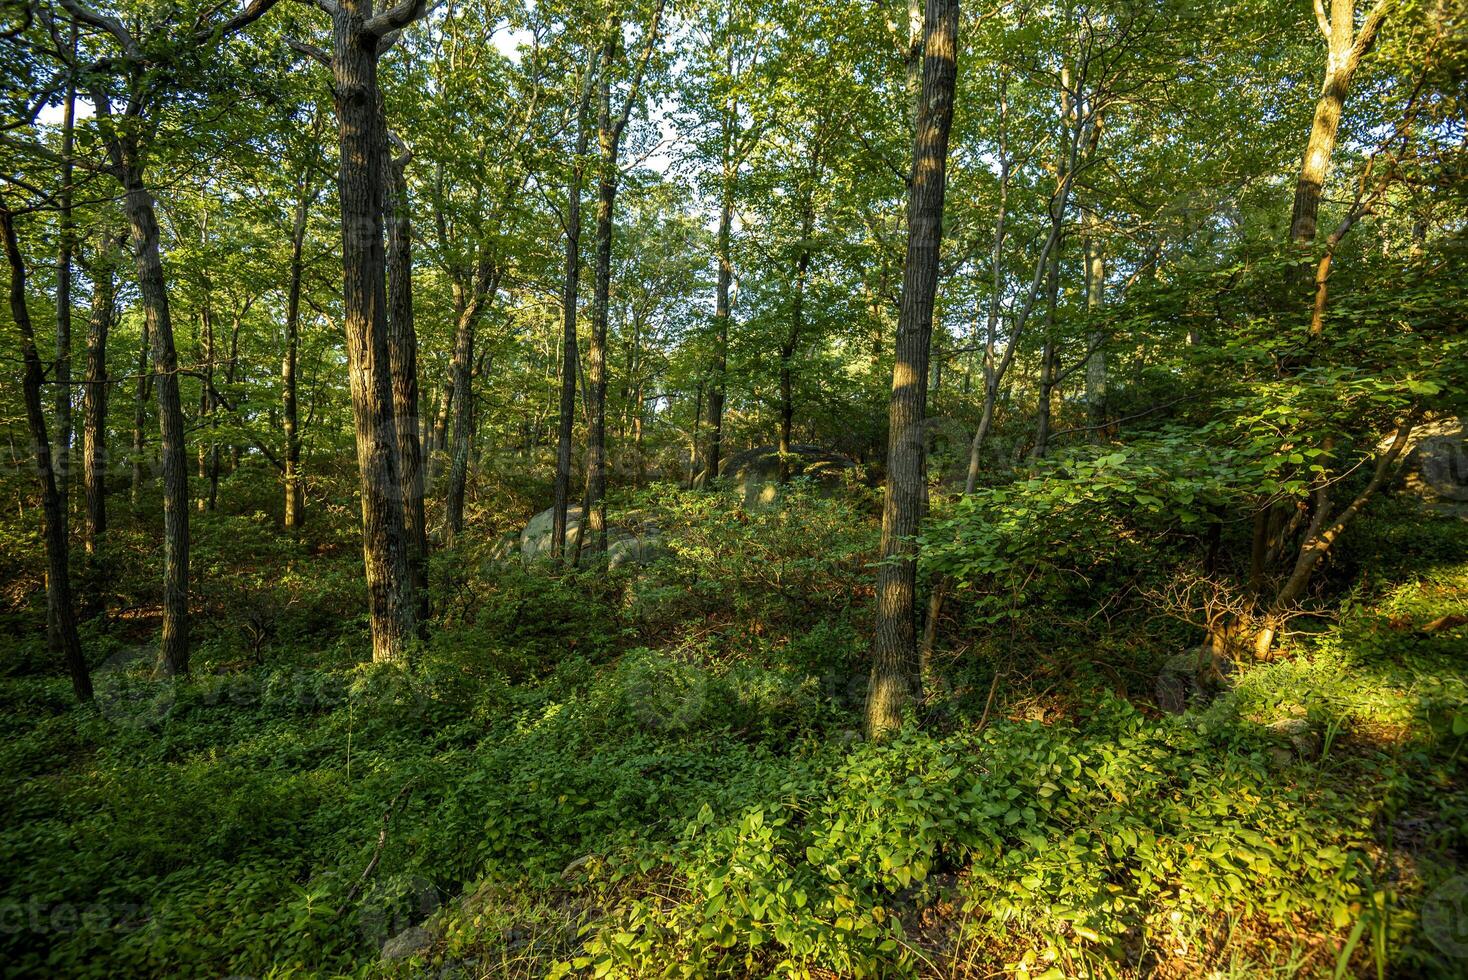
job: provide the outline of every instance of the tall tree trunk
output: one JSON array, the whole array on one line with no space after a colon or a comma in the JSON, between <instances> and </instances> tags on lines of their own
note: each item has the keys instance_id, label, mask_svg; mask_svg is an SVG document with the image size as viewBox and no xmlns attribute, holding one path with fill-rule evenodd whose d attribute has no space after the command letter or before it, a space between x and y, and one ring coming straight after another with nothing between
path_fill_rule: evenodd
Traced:
<instances>
[{"instance_id":1,"label":"tall tree trunk","mask_svg":"<svg viewBox=\"0 0 1468 980\"><path fill-rule=\"evenodd\" d=\"M1378 0L1356 31L1354 17L1355 0L1331 0L1331 10L1327 19L1323 0L1316 0L1317 25L1327 44L1327 64L1298 178L1292 209L1290 238L1296 245L1307 245L1314 241L1323 189L1330 170L1332 157L1345 101L1355 72L1362 58L1372 46L1380 26L1394 0Z\"/></svg>"},{"instance_id":2,"label":"tall tree trunk","mask_svg":"<svg viewBox=\"0 0 1468 980\"><path fill-rule=\"evenodd\" d=\"M299 427L299 401L298 384L301 292L304 269L304 242L308 226L310 207L316 193L312 186L311 168L307 166L300 182L292 229L290 266L288 271L285 350L281 371L282 393L282 423L285 446L282 455L284 487L284 526L288 531L297 532L305 525L305 499L301 468L301 437Z\"/></svg>"},{"instance_id":3,"label":"tall tree trunk","mask_svg":"<svg viewBox=\"0 0 1468 980\"><path fill-rule=\"evenodd\" d=\"M364 19L372 17L371 0L344 0L332 17L334 93L340 136L339 196L342 219L344 286L343 309L360 482L363 558L368 590L374 662L405 661L417 633L415 596L407 560L388 335L383 216L383 159L385 139L377 98L378 37L364 28Z\"/></svg>"},{"instance_id":4,"label":"tall tree trunk","mask_svg":"<svg viewBox=\"0 0 1468 980\"><path fill-rule=\"evenodd\" d=\"M730 317L731 313L730 301L732 274L731 248L733 197L731 176L726 174L716 241L718 269L716 282L715 347L711 385L708 396L709 419L711 432L705 469L707 480L719 477L722 451Z\"/></svg>"},{"instance_id":5,"label":"tall tree trunk","mask_svg":"<svg viewBox=\"0 0 1468 980\"><path fill-rule=\"evenodd\" d=\"M148 323L145 317L140 332L140 345L137 361L134 400L134 413L131 446L130 501L134 508L141 506L142 490L144 478L144 461L146 449L145 433L147 403L151 396L152 376L148 370L151 341Z\"/></svg>"},{"instance_id":6,"label":"tall tree trunk","mask_svg":"<svg viewBox=\"0 0 1468 980\"><path fill-rule=\"evenodd\" d=\"M74 130L76 90L74 80L68 79L64 101L61 140L61 185L58 195L59 248L56 269L55 403L56 447L55 457L57 490L62 500L63 532L69 537L68 527L71 496L71 457L73 437L71 340L72 318L73 257L74 251L72 201ZM76 51L77 27L73 20L71 31L71 48Z\"/></svg>"},{"instance_id":7,"label":"tall tree trunk","mask_svg":"<svg viewBox=\"0 0 1468 980\"><path fill-rule=\"evenodd\" d=\"M200 422L206 424L211 434L210 441L200 443L198 450L198 476L202 482L208 480L208 486L197 500L197 508L201 513L212 508L214 476L217 469L218 444L213 441L213 433L218 427L213 394L215 353L214 320L209 300L208 283L206 278L204 297L201 308L201 334L203 379L200 396Z\"/></svg>"},{"instance_id":8,"label":"tall tree trunk","mask_svg":"<svg viewBox=\"0 0 1468 980\"><path fill-rule=\"evenodd\" d=\"M598 204L596 221L592 334L588 351L587 380L588 436L586 497L577 554L589 542L594 555L606 555L607 539L605 499L606 481L606 350L609 306L611 254L614 225L614 210L619 181L619 151L621 137L638 99L643 75L659 37L666 0L657 0L643 39L643 47L619 116L613 119L611 103L611 76L621 50L622 28L620 19L615 15L608 18L602 52L603 69L599 84L598 137Z\"/></svg>"},{"instance_id":9,"label":"tall tree trunk","mask_svg":"<svg viewBox=\"0 0 1468 980\"><path fill-rule=\"evenodd\" d=\"M171 320L169 299L159 245L159 232L152 197L145 184L136 146L130 143L131 137L122 137L121 174L140 291L153 362L153 381L159 417L164 520L164 591L162 637L162 667L169 676L187 675L189 667L189 497L185 432L178 378L178 363Z\"/></svg>"},{"instance_id":10,"label":"tall tree trunk","mask_svg":"<svg viewBox=\"0 0 1468 980\"><path fill-rule=\"evenodd\" d=\"M588 431L586 507L579 537L580 548L598 556L605 553L607 541L605 509L606 467L606 347L609 308L610 270L615 201L618 187L618 156L620 132L614 131L611 119L611 80L604 74L600 84L598 134L599 163L598 172L598 203L596 216L592 329L588 351L587 372L589 423ZM602 54L608 74L617 53L617 41L610 33Z\"/></svg>"},{"instance_id":11,"label":"tall tree trunk","mask_svg":"<svg viewBox=\"0 0 1468 980\"><path fill-rule=\"evenodd\" d=\"M389 353L404 523L406 558L417 603L417 624L420 635L426 630L429 615L428 566L429 546L427 541L422 448L419 437L420 396L418 380L416 332L412 296L411 210L406 173L409 153L394 157L389 146L384 154L387 186L387 271L389 306L388 325Z\"/></svg>"},{"instance_id":12,"label":"tall tree trunk","mask_svg":"<svg viewBox=\"0 0 1468 980\"><path fill-rule=\"evenodd\" d=\"M450 438L450 465L448 485L445 496L445 542L451 546L462 531L464 503L470 447L470 423L472 404L472 376L475 323L478 315L476 299L468 296L465 287L455 287L460 298L455 303L457 316L451 381L454 393L453 426Z\"/></svg>"},{"instance_id":13,"label":"tall tree trunk","mask_svg":"<svg viewBox=\"0 0 1468 980\"><path fill-rule=\"evenodd\" d=\"M1046 301L1045 332L1040 370L1035 443L1030 454L1032 458L1041 459L1046 456L1051 428L1053 392L1058 371L1058 358L1055 334L1055 316L1058 298L1059 282L1059 249L1052 251L1046 289Z\"/></svg>"},{"instance_id":14,"label":"tall tree trunk","mask_svg":"<svg viewBox=\"0 0 1468 980\"><path fill-rule=\"evenodd\" d=\"M455 370L451 361L450 370L439 392L436 414L428 427L430 433L425 450L425 488L432 488L435 484L438 473L439 457L448 444L449 423L454 405L455 390L454 385Z\"/></svg>"},{"instance_id":15,"label":"tall tree trunk","mask_svg":"<svg viewBox=\"0 0 1468 980\"><path fill-rule=\"evenodd\" d=\"M1099 220L1093 212L1088 214L1087 226L1084 236L1084 253L1087 313L1093 324L1088 334L1088 351L1085 367L1085 393L1092 441L1103 441L1107 415L1107 365L1105 347L1106 335L1096 324L1105 299L1105 259L1098 231Z\"/></svg>"},{"instance_id":16,"label":"tall tree trunk","mask_svg":"<svg viewBox=\"0 0 1468 980\"><path fill-rule=\"evenodd\" d=\"M111 243L104 236L104 246L91 266L92 296L87 349L86 382L83 399L83 477L86 501L86 518L84 544L86 555L95 557L100 551L102 538L106 531L106 424L109 387L106 358L106 350L109 331L116 314L113 270L108 249Z\"/></svg>"},{"instance_id":17,"label":"tall tree trunk","mask_svg":"<svg viewBox=\"0 0 1468 980\"><path fill-rule=\"evenodd\" d=\"M57 634L76 697L83 702L90 701L94 693L79 638L72 599L64 508L57 483L51 455L50 438L43 412L41 391L44 375L26 302L26 276L23 256L20 251L12 213L0 200L0 228L10 269L10 305L13 318L20 332L24 364L23 395L35 462L42 489L48 569L47 579L48 607L54 614Z\"/></svg>"},{"instance_id":18,"label":"tall tree trunk","mask_svg":"<svg viewBox=\"0 0 1468 980\"><path fill-rule=\"evenodd\" d=\"M889 416L888 468L877 582L877 605L872 668L866 707L866 728L874 737L899 728L907 700L921 697L915 616L917 546L913 539L926 506L925 437L926 384L934 302L939 269L947 153L955 89L959 5L957 0L926 0L922 90L914 146L908 205L908 236Z\"/></svg>"},{"instance_id":19,"label":"tall tree trunk","mask_svg":"<svg viewBox=\"0 0 1468 980\"><path fill-rule=\"evenodd\" d=\"M579 352L577 332L577 319L579 298L582 189L584 177L584 161L589 141L588 113L597 62L594 55L587 69L587 76L577 112L575 154L567 194L566 235L562 303L561 371L557 439L557 451L553 506L552 557L558 564L564 560L567 531L574 428L575 399Z\"/></svg>"},{"instance_id":20,"label":"tall tree trunk","mask_svg":"<svg viewBox=\"0 0 1468 980\"><path fill-rule=\"evenodd\" d=\"M801 229L801 245L795 265L795 283L789 331L780 350L780 387L781 407L779 445L779 482L784 483L790 479L790 459L794 410L793 395L793 360L803 328L803 311L811 254L809 243L813 228L813 215L808 208L803 217Z\"/></svg>"}]
</instances>

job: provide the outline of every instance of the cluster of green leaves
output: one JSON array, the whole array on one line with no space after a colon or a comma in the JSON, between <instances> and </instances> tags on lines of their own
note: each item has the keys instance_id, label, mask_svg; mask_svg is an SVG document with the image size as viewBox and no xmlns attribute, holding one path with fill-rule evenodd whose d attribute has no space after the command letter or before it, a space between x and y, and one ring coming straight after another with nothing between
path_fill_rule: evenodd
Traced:
<instances>
[{"instance_id":1,"label":"cluster of green leaves","mask_svg":"<svg viewBox=\"0 0 1468 980\"><path fill-rule=\"evenodd\" d=\"M1272 771L1259 727L1233 721L1149 720L1125 703L1104 701L1076 726L1001 723L978 735L909 735L887 747L860 746L835 769L804 769L769 791L764 803L720 821L707 807L688 826L668 872L675 889L625 903L596 931L574 964L600 976L808 975L817 966L851 976L883 975L895 968L918 973L925 954L910 934L919 926L916 910L943 898L962 907L958 932L965 940L986 939L1015 955L1008 968L1063 977L1081 969L1113 969L1141 955L1141 938L1182 956L1194 939L1187 931L1225 907L1236 917L1348 928L1366 884L1370 821L1330 793L1322 797Z\"/></svg>"}]
</instances>

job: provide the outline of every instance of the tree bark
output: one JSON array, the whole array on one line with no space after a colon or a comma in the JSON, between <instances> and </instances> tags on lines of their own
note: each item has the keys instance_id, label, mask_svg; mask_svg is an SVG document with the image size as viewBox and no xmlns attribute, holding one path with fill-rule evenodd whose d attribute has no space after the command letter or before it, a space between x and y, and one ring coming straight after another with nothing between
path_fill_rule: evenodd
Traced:
<instances>
[{"instance_id":1,"label":"tree bark","mask_svg":"<svg viewBox=\"0 0 1468 980\"><path fill-rule=\"evenodd\" d=\"M1316 22L1327 43L1327 64L1298 178L1292 208L1290 238L1297 245L1308 245L1314 241L1323 189L1330 170L1332 157L1345 102L1355 72L1365 54L1370 50L1380 26L1390 9L1393 0L1379 0L1365 17L1358 34L1354 20L1354 0L1331 0L1331 11L1327 19L1322 0L1316 0Z\"/></svg>"},{"instance_id":2,"label":"tree bark","mask_svg":"<svg viewBox=\"0 0 1468 980\"><path fill-rule=\"evenodd\" d=\"M344 285L343 308L360 483L363 559L368 591L374 662L405 661L417 634L415 597L407 557L387 324L382 182L385 136L378 106L378 37L363 26L372 15L371 0L343 0L334 14L332 64L340 146L338 183L342 223Z\"/></svg>"},{"instance_id":3,"label":"tree bark","mask_svg":"<svg viewBox=\"0 0 1468 980\"><path fill-rule=\"evenodd\" d=\"M564 560L567 532L574 429L575 399L579 353L577 322L579 297L582 188L584 177L584 162L589 140L588 113L597 61L594 56L588 66L586 82L577 111L575 153L567 195L566 235L562 303L562 348L555 480L553 505L552 558L558 564Z\"/></svg>"},{"instance_id":4,"label":"tree bark","mask_svg":"<svg viewBox=\"0 0 1468 980\"><path fill-rule=\"evenodd\" d=\"M417 347L412 292L411 213L406 171L410 153L394 157L390 146L385 146L384 158L387 186L387 272L389 305L388 326L389 355L396 431L396 446L401 479L406 558L417 603L416 617L419 634L423 636L430 615L428 583L429 545L427 541L422 448L419 437L420 398L417 363Z\"/></svg>"},{"instance_id":5,"label":"tree bark","mask_svg":"<svg viewBox=\"0 0 1468 980\"><path fill-rule=\"evenodd\" d=\"M957 0L927 0L925 11L922 89L914 145L907 214L908 236L889 414L888 471L877 581L877 607L872 668L866 704L866 727L875 738L900 727L906 702L921 696L915 616L917 546L913 540L926 504L925 438L926 386L934 301L939 269L947 152L955 89L959 5Z\"/></svg>"},{"instance_id":6,"label":"tree bark","mask_svg":"<svg viewBox=\"0 0 1468 980\"><path fill-rule=\"evenodd\" d=\"M716 241L718 269L716 282L715 347L713 369L708 397L709 418L711 431L705 468L706 478L712 480L719 476L722 452L729 331L731 311L730 300L732 281L731 243L733 199L732 178L726 174Z\"/></svg>"},{"instance_id":7,"label":"tree bark","mask_svg":"<svg viewBox=\"0 0 1468 980\"><path fill-rule=\"evenodd\" d=\"M162 667L169 676L187 675L189 667L189 497L185 430L179 389L178 368L166 281L160 252L159 233L152 197L145 185L136 147L127 136L121 138L121 174L142 304L151 345L153 380L159 417L164 520L164 591L162 637Z\"/></svg>"},{"instance_id":8,"label":"tree bark","mask_svg":"<svg viewBox=\"0 0 1468 980\"><path fill-rule=\"evenodd\" d=\"M109 389L106 354L109 331L116 314L113 270L109 253L110 243L104 238L104 247L90 268L93 287L87 349L86 382L83 398L83 476L86 501L86 518L84 544L86 555L97 556L107 527L106 510L106 424Z\"/></svg>"},{"instance_id":9,"label":"tree bark","mask_svg":"<svg viewBox=\"0 0 1468 980\"><path fill-rule=\"evenodd\" d=\"M609 17L601 54L603 69L598 88L598 205L596 218L592 331L588 350L587 379L588 436L586 494L581 531L578 535L577 560L588 543L593 554L605 555L607 543L605 503L606 475L606 349L609 307L611 254L614 225L614 211L619 182L619 152L621 138L638 98L645 69L660 35L665 0L658 0L643 39L643 47L620 113L614 119L611 104L611 72L620 56L622 29L619 17Z\"/></svg>"},{"instance_id":10,"label":"tree bark","mask_svg":"<svg viewBox=\"0 0 1468 980\"><path fill-rule=\"evenodd\" d=\"M611 118L611 84L605 74L600 83L598 134L599 163L598 174L598 205L596 214L592 327L587 360L587 389L589 415L586 490L586 506L578 539L578 552L590 551L594 555L605 554L607 539L604 495L606 484L606 347L609 308L610 268L615 201L618 187L617 173L620 132L614 130ZM609 72L617 53L617 41L610 35L602 53L606 68Z\"/></svg>"},{"instance_id":11,"label":"tree bark","mask_svg":"<svg viewBox=\"0 0 1468 980\"><path fill-rule=\"evenodd\" d=\"M1088 353L1085 365L1085 393L1092 441L1104 441L1107 415L1107 365L1105 348L1106 334L1095 324L1105 300L1105 258L1099 235L1099 219L1090 211L1087 218L1083 244L1086 285L1087 314L1094 324L1088 334Z\"/></svg>"},{"instance_id":12,"label":"tree bark","mask_svg":"<svg viewBox=\"0 0 1468 980\"><path fill-rule=\"evenodd\" d=\"M74 80L68 80L64 99L61 141L61 185L58 195L59 248L56 269L56 324L55 347L56 483L62 502L63 529L69 538L69 517L71 494L71 455L74 432L72 406L72 370L71 355L73 260L74 250L72 200L74 133L76 90ZM73 20L71 31L71 48L76 51L77 27Z\"/></svg>"},{"instance_id":13,"label":"tree bark","mask_svg":"<svg viewBox=\"0 0 1468 980\"><path fill-rule=\"evenodd\" d=\"M312 174L308 164L301 178L292 227L291 254L287 285L286 332L285 350L281 370L282 392L282 423L285 446L282 454L284 489L284 526L288 531L297 532L305 525L305 499L301 468L302 443L299 426L299 403L298 384L301 294L304 269L304 243L308 227L310 207L316 192L311 186Z\"/></svg>"},{"instance_id":14,"label":"tree bark","mask_svg":"<svg viewBox=\"0 0 1468 980\"><path fill-rule=\"evenodd\" d=\"M93 694L91 682L81 647L72 599L64 507L57 483L51 455L50 438L43 412L41 391L44 375L26 302L26 276L23 256L20 251L12 213L0 202L0 227L10 271L10 308L21 338L24 365L23 394L37 472L41 483L48 568L47 580L48 608L54 617L59 643L78 701L90 701Z\"/></svg>"},{"instance_id":15,"label":"tree bark","mask_svg":"<svg viewBox=\"0 0 1468 980\"><path fill-rule=\"evenodd\" d=\"M470 388L474 334L472 319L460 315L457 331L453 365L454 379L454 408L452 413L453 425L449 436L450 458L448 481L445 496L445 544L452 545L462 531L464 503L467 477L472 392Z\"/></svg>"}]
</instances>

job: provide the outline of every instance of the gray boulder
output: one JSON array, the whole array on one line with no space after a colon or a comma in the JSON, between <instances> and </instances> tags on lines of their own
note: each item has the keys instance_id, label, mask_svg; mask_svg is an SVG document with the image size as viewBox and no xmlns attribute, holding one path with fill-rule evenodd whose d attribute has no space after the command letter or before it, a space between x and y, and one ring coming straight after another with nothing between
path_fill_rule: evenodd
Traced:
<instances>
[{"instance_id":1,"label":"gray boulder","mask_svg":"<svg viewBox=\"0 0 1468 980\"><path fill-rule=\"evenodd\" d=\"M1411 447L1403 471L1405 485L1409 490L1430 500L1461 503L1468 502L1468 429L1460 418L1451 417L1421 424L1414 429L1411 438Z\"/></svg>"},{"instance_id":2,"label":"gray boulder","mask_svg":"<svg viewBox=\"0 0 1468 980\"><path fill-rule=\"evenodd\" d=\"M654 526L630 527L608 526L608 565L614 568L626 565L640 565L649 563L665 553L660 533ZM504 557L511 557L516 551L527 565L539 558L550 558L555 509L549 508L534 515L517 537L510 538L503 549ZM579 504L568 507L566 547L568 553L574 553L582 528L582 508Z\"/></svg>"},{"instance_id":3,"label":"gray boulder","mask_svg":"<svg viewBox=\"0 0 1468 980\"><path fill-rule=\"evenodd\" d=\"M433 935L422 926L411 926L387 940L381 949L380 958L384 963L410 959L427 953L433 946Z\"/></svg>"},{"instance_id":4,"label":"gray boulder","mask_svg":"<svg viewBox=\"0 0 1468 980\"><path fill-rule=\"evenodd\" d=\"M730 456L722 468L722 475L740 488L746 507L772 504L777 494L780 471L780 455L778 446L765 444ZM791 446L789 468L791 477L807 477L821 486L832 490L843 482L846 473L856 465L849 457L814 445L797 444Z\"/></svg>"}]
</instances>

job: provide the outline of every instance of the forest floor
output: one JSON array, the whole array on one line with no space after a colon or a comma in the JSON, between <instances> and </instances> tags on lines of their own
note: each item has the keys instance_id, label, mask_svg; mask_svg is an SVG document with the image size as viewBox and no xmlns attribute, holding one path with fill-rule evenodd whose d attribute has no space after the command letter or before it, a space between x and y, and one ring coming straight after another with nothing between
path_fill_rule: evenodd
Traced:
<instances>
[{"instance_id":1,"label":"forest floor","mask_svg":"<svg viewBox=\"0 0 1468 980\"><path fill-rule=\"evenodd\" d=\"M859 732L874 525L871 503L795 495L786 505L745 515L731 496L660 491L634 503L658 510L674 556L650 569L557 577L491 561L488 543L439 554L433 568L438 625L410 671L365 666L359 559L348 504L318 511L301 541L285 538L262 513L209 514L197 518L195 679L177 685L149 679L155 585L141 574L155 539L145 525L116 530L110 566L95 575L114 595L85 637L97 668L97 708L76 709L35 632L44 610L13 606L0 624L15 649L0 685L0 962L7 977L560 976L1465 976L1468 966L1468 629L1419 630L1438 616L1468 613L1468 521L1393 499L1353 527L1330 571L1340 614L1304 623L1271 663L1240 665L1219 684L1194 672L1188 629L1136 614L1049 610L996 630L964 621L962 603L951 603L924 717L893 743L874 747ZM18 569L27 540L12 517L6 571Z\"/></svg>"}]
</instances>

